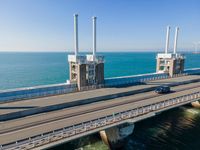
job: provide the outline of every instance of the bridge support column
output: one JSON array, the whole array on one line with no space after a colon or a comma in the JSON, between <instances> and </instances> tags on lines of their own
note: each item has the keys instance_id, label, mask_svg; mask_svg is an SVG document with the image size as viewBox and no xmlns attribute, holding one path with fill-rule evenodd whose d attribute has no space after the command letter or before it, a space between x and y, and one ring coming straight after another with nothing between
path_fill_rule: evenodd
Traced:
<instances>
[{"instance_id":1,"label":"bridge support column","mask_svg":"<svg viewBox=\"0 0 200 150\"><path fill-rule=\"evenodd\" d=\"M131 134L133 133L134 125L135 124L124 124L122 125L113 127L99 132L102 139L105 144L109 146L108 147L112 150L114 150L121 147L123 145L124 139L125 138Z\"/></svg>"},{"instance_id":2,"label":"bridge support column","mask_svg":"<svg viewBox=\"0 0 200 150\"><path fill-rule=\"evenodd\" d=\"M200 108L200 101L194 101L196 102L192 102L191 105L196 108Z\"/></svg>"}]
</instances>

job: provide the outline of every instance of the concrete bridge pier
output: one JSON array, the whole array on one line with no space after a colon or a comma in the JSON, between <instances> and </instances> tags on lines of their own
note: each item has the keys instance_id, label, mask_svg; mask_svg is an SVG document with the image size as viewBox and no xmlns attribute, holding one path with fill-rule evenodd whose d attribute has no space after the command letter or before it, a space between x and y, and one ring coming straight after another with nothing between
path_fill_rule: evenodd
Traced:
<instances>
[{"instance_id":1,"label":"concrete bridge pier","mask_svg":"<svg viewBox=\"0 0 200 150\"><path fill-rule=\"evenodd\" d=\"M194 102L192 102L191 105L196 108L200 108L200 100Z\"/></svg>"},{"instance_id":2,"label":"concrete bridge pier","mask_svg":"<svg viewBox=\"0 0 200 150\"><path fill-rule=\"evenodd\" d=\"M105 130L100 131L99 133L101 137L103 142L108 146L110 150L114 150L119 148L123 145L124 139L128 136L133 133L134 128L134 124L132 123L126 123L128 124L124 124L110 128L109 128Z\"/></svg>"}]
</instances>

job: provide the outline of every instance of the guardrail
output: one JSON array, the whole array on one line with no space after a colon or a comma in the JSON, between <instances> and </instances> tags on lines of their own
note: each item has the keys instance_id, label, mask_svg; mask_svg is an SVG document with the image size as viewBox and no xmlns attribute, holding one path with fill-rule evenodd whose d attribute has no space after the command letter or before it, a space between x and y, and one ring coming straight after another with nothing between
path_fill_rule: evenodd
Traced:
<instances>
[{"instance_id":1,"label":"guardrail","mask_svg":"<svg viewBox=\"0 0 200 150\"><path fill-rule=\"evenodd\" d=\"M105 87L104 86L104 84L100 84L98 85L94 85L82 87L81 86L80 91L85 91L97 89Z\"/></svg>"},{"instance_id":2,"label":"guardrail","mask_svg":"<svg viewBox=\"0 0 200 150\"><path fill-rule=\"evenodd\" d=\"M143 106L129 110L110 115L100 118L86 122L85 122L68 127L63 128L58 130L46 133L44 133L40 135L32 137L11 143L6 144L4 145L0 145L0 149L2 150L7 149L13 150L22 149L31 149L37 147L53 142L63 139L69 138L74 136L76 135L80 135L89 131L90 131L110 125L114 125L117 123L123 122L125 120L131 119L135 119L143 115L147 115L149 113L162 111L167 108L170 109L170 107L174 107L188 103L192 102L193 101L199 100L200 96L200 92L196 92L191 94L185 95L171 99Z\"/></svg>"},{"instance_id":3,"label":"guardrail","mask_svg":"<svg viewBox=\"0 0 200 150\"><path fill-rule=\"evenodd\" d=\"M78 91L77 84L70 84L63 83L59 84L50 85L31 87L14 89L8 90L0 90L0 103L5 102L19 100L35 98L49 96L53 95L64 94ZM105 79L105 81L104 85L98 85L82 87L81 90L82 91L95 89L105 87L112 87L119 86L117 87L123 86L141 84L139 83L143 82L162 79L171 78L168 74L164 73L151 73L147 74L129 76L117 77L109 78ZM193 69L188 69L183 72L185 73L174 75L173 77L183 76L187 75L196 74L200 74L200 68L195 68Z\"/></svg>"},{"instance_id":4,"label":"guardrail","mask_svg":"<svg viewBox=\"0 0 200 150\"><path fill-rule=\"evenodd\" d=\"M143 83L149 81L151 81L165 79L179 77L183 76L187 76L188 75L187 71L186 73L176 74L172 76L172 77L165 73L158 73L146 74L133 76L129 76L121 77L111 78L105 79L105 87L116 87L121 86L134 85Z\"/></svg>"},{"instance_id":5,"label":"guardrail","mask_svg":"<svg viewBox=\"0 0 200 150\"><path fill-rule=\"evenodd\" d=\"M116 77L109 78L105 79L105 86L108 87L119 86L123 85L136 84L139 82L142 82L156 80L162 79L171 78L167 73L150 73L148 74L134 75L130 76ZM176 77L190 75L196 74L200 74L200 68L195 68L191 69L186 69L183 73L179 74L177 74L173 75L173 78Z\"/></svg>"},{"instance_id":6,"label":"guardrail","mask_svg":"<svg viewBox=\"0 0 200 150\"><path fill-rule=\"evenodd\" d=\"M72 92L76 92L78 89L76 84L68 84L64 83L62 84L58 84L42 86L31 87L23 88L14 89L8 90L4 90L0 91L0 103L3 102L13 101L26 99L42 97L54 95L63 94Z\"/></svg>"},{"instance_id":7,"label":"guardrail","mask_svg":"<svg viewBox=\"0 0 200 150\"><path fill-rule=\"evenodd\" d=\"M187 75L200 74L200 68L193 68L191 69L185 69L184 72L185 73L189 74Z\"/></svg>"}]
</instances>

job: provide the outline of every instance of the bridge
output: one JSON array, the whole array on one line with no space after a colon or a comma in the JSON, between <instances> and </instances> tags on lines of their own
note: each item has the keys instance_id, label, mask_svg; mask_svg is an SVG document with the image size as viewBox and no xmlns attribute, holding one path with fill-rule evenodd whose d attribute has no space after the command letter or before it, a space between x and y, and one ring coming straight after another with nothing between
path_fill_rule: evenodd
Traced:
<instances>
[{"instance_id":1,"label":"bridge","mask_svg":"<svg viewBox=\"0 0 200 150\"><path fill-rule=\"evenodd\" d=\"M104 57L100 55L96 55L96 17L93 17L93 54L85 56L78 54L78 25L77 23L78 15L74 15L75 39L75 55L68 55L69 67L69 74L70 78L66 83L51 85L23 88L8 90L4 90L0 91L0 149L18 150L25 149L46 149L93 133L100 132L101 137L108 145L117 139L113 140L109 133L110 130L120 128L120 126L126 124L131 125L138 121L152 117L164 111L168 110L200 100L200 68L184 69L185 56L176 52L178 33L179 28L176 28L174 50L173 54L168 52L170 27L167 27L167 35L165 53L158 54L156 58L157 60L156 73L152 73L140 75L136 75L104 79ZM153 90L162 85L167 85L171 87L171 92L167 94L156 94ZM118 135L113 138L119 138Z\"/></svg>"},{"instance_id":2,"label":"bridge","mask_svg":"<svg viewBox=\"0 0 200 150\"><path fill-rule=\"evenodd\" d=\"M98 89L45 97L6 102L1 104L0 115L1 122L0 123L0 137L1 149L29 149L33 148L44 149L50 147L78 138L122 124L127 123L133 123L156 115L163 111L170 109L196 101L200 99L200 75L198 74L185 75L171 78L158 79L150 80L152 81L141 82L141 84L124 86L107 87ZM155 93L153 89L164 84L170 85L173 92L164 95ZM55 108L50 110L46 108ZM30 110L33 113L29 113Z\"/></svg>"}]
</instances>

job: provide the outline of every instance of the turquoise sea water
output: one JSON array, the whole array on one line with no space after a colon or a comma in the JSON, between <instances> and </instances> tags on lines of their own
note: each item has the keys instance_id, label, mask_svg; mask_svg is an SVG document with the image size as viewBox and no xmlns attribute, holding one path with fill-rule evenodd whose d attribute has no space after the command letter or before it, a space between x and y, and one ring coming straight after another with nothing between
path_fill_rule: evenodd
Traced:
<instances>
[{"instance_id":1,"label":"turquoise sea water","mask_svg":"<svg viewBox=\"0 0 200 150\"><path fill-rule=\"evenodd\" d=\"M127 137L121 150L192 150L200 150L200 109L192 108L189 106L184 106L163 113L155 117L136 123L134 131L131 135ZM67 53L0 53L0 90L5 89L22 87L58 83L64 83L68 78L68 72ZM155 72L156 59L155 61L156 53L138 53L103 53L105 56L105 76L109 77L131 75L145 73ZM51 149L56 150L70 150L82 148L84 150L108 150L107 146L103 144L98 134L94 134L68 143L66 143ZM195 68L200 67L200 55L197 55L186 53L186 62L185 64L186 68Z\"/></svg>"},{"instance_id":2,"label":"turquoise sea water","mask_svg":"<svg viewBox=\"0 0 200 150\"><path fill-rule=\"evenodd\" d=\"M27 87L31 86L51 84L58 83L63 83L69 78L67 57L68 53L58 53L0 53L0 89L6 89L22 87ZM127 52L123 52L119 53L102 53L105 57L105 77L111 77L131 75L155 72L156 61L155 58L157 53L151 52L146 53L144 52L133 52L135 53ZM186 53L186 68L200 67L200 55L197 55Z\"/></svg>"}]
</instances>

